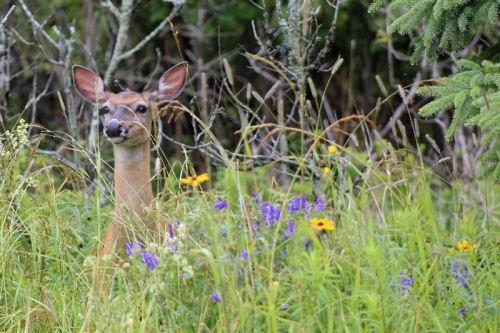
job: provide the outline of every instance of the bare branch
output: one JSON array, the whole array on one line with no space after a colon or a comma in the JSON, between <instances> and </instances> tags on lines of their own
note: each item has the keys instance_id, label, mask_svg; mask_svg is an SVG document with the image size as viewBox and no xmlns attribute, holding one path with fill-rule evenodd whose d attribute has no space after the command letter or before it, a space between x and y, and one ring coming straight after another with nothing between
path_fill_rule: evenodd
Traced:
<instances>
[{"instance_id":1,"label":"bare branch","mask_svg":"<svg viewBox=\"0 0 500 333\"><path fill-rule=\"evenodd\" d=\"M53 46L57 47L58 43L52 39L48 33L44 30L42 25L36 20L34 16L28 8L24 2L24 0L19 0L19 4L20 3L23 10L28 17L29 20L34 29L35 29L41 32L45 39L47 39Z\"/></svg>"},{"instance_id":2,"label":"bare branch","mask_svg":"<svg viewBox=\"0 0 500 333\"><path fill-rule=\"evenodd\" d=\"M120 60L125 60L129 58L135 53L141 49L159 33L164 30L167 25L171 20L177 16L181 6L177 5L173 7L173 9L169 16L162 21L154 30L132 49L120 55Z\"/></svg>"},{"instance_id":3,"label":"bare branch","mask_svg":"<svg viewBox=\"0 0 500 333\"><path fill-rule=\"evenodd\" d=\"M2 29L5 24L6 23L8 18L15 8L17 6L13 5L12 5L10 9L7 13L4 18L0 24L0 29Z\"/></svg>"}]
</instances>

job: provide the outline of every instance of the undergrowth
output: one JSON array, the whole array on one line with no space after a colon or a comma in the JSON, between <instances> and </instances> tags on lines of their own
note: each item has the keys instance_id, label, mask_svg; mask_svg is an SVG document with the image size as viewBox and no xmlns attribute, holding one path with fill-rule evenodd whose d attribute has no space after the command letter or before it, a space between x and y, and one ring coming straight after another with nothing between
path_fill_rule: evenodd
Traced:
<instances>
[{"instance_id":1,"label":"undergrowth","mask_svg":"<svg viewBox=\"0 0 500 333\"><path fill-rule=\"evenodd\" d=\"M63 173L47 160L36 158L36 172L27 172L33 159L24 124L20 123L16 130L6 136L1 148L2 196L0 204L0 331L11 332L319 332L361 331L392 332L456 331L499 332L499 296L498 194L500 188L486 182L467 184L457 180L449 183L433 174L431 169L419 164L411 153L401 150L397 157L368 167L363 173L364 180L353 187L354 172L345 176L346 188L342 190L334 170L325 170L320 179L324 194L314 197L308 181L295 178L288 191L277 185L268 166L247 172L224 169L214 170L210 180L197 187L179 184L180 175L170 174L165 182L170 204L162 206L161 213L171 221L165 244L129 244L129 255L121 259L109 258L108 264L117 268L109 277L110 291L103 295L96 285L92 267L96 264L93 252L109 219L110 203L102 207L99 189L86 198L87 192L76 190L76 175ZM336 161L343 156L353 165L359 162L359 154L347 149L337 153L333 148L332 160Z\"/></svg>"}]
</instances>

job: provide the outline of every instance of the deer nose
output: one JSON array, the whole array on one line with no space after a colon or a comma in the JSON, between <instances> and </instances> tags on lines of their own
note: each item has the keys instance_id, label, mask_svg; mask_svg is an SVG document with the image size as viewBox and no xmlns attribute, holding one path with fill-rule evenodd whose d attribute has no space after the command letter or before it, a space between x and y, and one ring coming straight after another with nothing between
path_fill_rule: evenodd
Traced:
<instances>
[{"instance_id":1,"label":"deer nose","mask_svg":"<svg viewBox=\"0 0 500 333\"><path fill-rule=\"evenodd\" d=\"M121 136L121 134L127 130L126 125L121 123L116 119L111 119L105 126L104 132L108 137L112 138Z\"/></svg>"}]
</instances>

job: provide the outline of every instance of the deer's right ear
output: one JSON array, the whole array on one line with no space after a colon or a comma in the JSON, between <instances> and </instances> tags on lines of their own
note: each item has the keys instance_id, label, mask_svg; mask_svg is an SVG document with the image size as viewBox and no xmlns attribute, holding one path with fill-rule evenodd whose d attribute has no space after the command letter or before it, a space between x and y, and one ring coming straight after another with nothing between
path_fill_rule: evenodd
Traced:
<instances>
[{"instance_id":1,"label":"deer's right ear","mask_svg":"<svg viewBox=\"0 0 500 333\"><path fill-rule=\"evenodd\" d=\"M95 104L98 103L103 103L107 101L111 96L113 94L109 88L103 83L102 79L93 72L83 67L74 64L73 69L74 86L81 97L85 100ZM96 100L96 92L97 94L98 100Z\"/></svg>"}]
</instances>

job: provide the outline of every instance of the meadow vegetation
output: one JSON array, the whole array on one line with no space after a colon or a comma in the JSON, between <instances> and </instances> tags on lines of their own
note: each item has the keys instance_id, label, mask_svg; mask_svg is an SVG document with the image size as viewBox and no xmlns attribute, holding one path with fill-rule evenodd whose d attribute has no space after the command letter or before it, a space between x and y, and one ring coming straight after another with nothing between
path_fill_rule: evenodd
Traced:
<instances>
[{"instance_id":1,"label":"meadow vegetation","mask_svg":"<svg viewBox=\"0 0 500 333\"><path fill-rule=\"evenodd\" d=\"M168 233L166 244L143 244L141 250L134 250L138 245L132 244L110 278L112 285L111 292L103 297L95 285L93 249L97 246L110 215L111 204L100 205L101 193L97 191L86 201L82 192L73 189L76 176L46 165L43 158L36 159L37 172L25 173L32 160L25 125L21 121L14 132L8 132L2 148L2 186L13 189L2 202L1 257L2 331L59 332L79 331L134 332L225 332L288 331L292 332L341 331L497 331L499 327L498 298L500 291L498 280L498 187L485 181L465 184L458 179L448 182L435 176L431 170L405 151L379 165L369 165L362 175L365 180L354 188L349 174L337 181L326 173L320 178L324 193L315 199L309 182L296 179L287 190L273 182L269 185L266 167L247 172L220 169L198 186L179 184L180 175L171 173L164 183L170 199L159 209L177 231ZM333 163L343 156L354 165L359 163L359 153L340 149L331 156ZM21 233L11 219L16 219L29 227L29 233ZM20 202L15 212L10 205L13 196ZM346 190L338 192L340 181L346 181ZM395 178L407 181L394 183Z\"/></svg>"},{"instance_id":2,"label":"meadow vegetation","mask_svg":"<svg viewBox=\"0 0 500 333\"><path fill-rule=\"evenodd\" d=\"M469 158L465 152L448 156L430 136L428 127L421 130L409 96L413 86L393 85L388 90L378 76L379 99L367 112L333 118L326 92L340 73L343 59L332 62L328 69L321 67L327 78L316 86L305 68L314 68L314 59L296 58L286 52L286 60L273 62L277 55L271 52L244 56L276 76L276 83L266 92L257 84L243 84L234 78L242 77L226 58L219 60L222 74L217 86L221 107L207 111L206 81L199 91L189 83L199 98L188 104L173 103L168 118L178 120L181 113L192 123L194 139L187 144L171 141L183 148L180 156L157 151L153 183L158 200L150 213L163 216L169 220L165 244L148 244L133 238L116 256L106 256L108 288L101 288L95 254L113 214L112 185L105 170L112 170L108 152L112 149L90 130L87 136L96 140L90 150L87 137L77 140L66 132L47 129L34 133L40 126L25 121L24 113L32 107L33 99L0 135L0 332L495 332L500 332L500 253L499 249L500 187L492 179L473 180L475 174L465 175L456 164ZM407 123L391 119L387 133L379 125L381 108L397 109L400 104ZM240 125L231 131L215 119L222 114ZM60 150L41 149L50 139L60 144ZM296 42L312 52L322 47ZM292 33L285 35L283 44L294 43ZM58 94L61 110L67 108L64 99ZM83 160L92 165L90 169L76 163ZM159 135L150 135L155 147ZM472 135L476 150L480 149L476 137ZM485 168L479 162L473 168Z\"/></svg>"}]
</instances>

